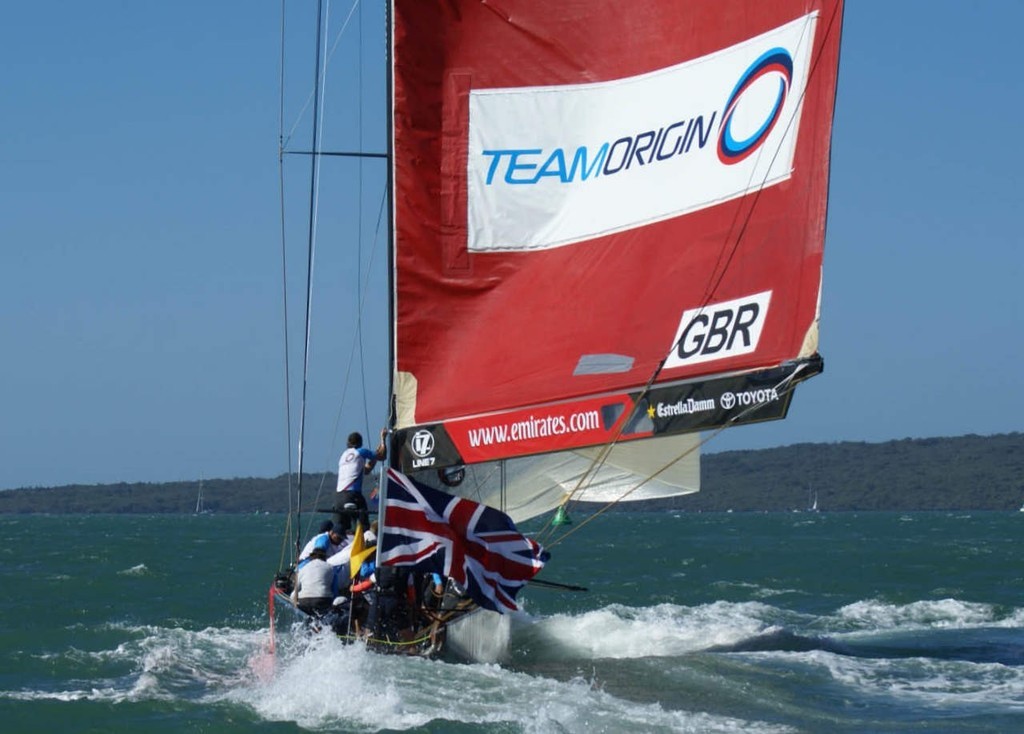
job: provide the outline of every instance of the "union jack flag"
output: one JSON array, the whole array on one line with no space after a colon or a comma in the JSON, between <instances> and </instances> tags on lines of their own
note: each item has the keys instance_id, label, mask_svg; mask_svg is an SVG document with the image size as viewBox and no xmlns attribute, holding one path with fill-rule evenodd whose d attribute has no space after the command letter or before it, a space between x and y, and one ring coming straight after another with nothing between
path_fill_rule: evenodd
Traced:
<instances>
[{"instance_id":1,"label":"union jack flag","mask_svg":"<svg viewBox=\"0 0 1024 734\"><path fill-rule=\"evenodd\" d=\"M450 577L467 590L468 595L480 606L501 613L519 609L515 597L519 590L542 569L550 555L538 543L522 535L508 516L496 509L425 486L390 468L387 473L384 526L380 538L380 563L387 565L412 567L423 572L434 572Z\"/></svg>"}]
</instances>

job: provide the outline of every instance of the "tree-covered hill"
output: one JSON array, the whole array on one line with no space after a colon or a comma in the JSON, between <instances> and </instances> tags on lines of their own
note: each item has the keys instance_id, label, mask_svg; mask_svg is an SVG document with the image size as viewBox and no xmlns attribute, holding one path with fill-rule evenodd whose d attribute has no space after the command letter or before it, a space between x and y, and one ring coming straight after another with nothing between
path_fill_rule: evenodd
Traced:
<instances>
[{"instance_id":1,"label":"tree-covered hill","mask_svg":"<svg viewBox=\"0 0 1024 734\"><path fill-rule=\"evenodd\" d=\"M878 443L849 442L802 444L766 450L713 453L702 457L702 492L656 504L647 509L678 509L692 511L778 511L806 509L814 492L822 511L867 510L1017 510L1024 502L1024 433L987 436L972 435L949 438L908 439ZM193 513L200 481L189 482L80 485L0 491L0 513ZM207 479L202 482L205 510L219 513L288 512L289 476L284 475L274 478ZM303 513L331 506L336 478L330 475L306 475L303 480Z\"/></svg>"},{"instance_id":2,"label":"tree-covered hill","mask_svg":"<svg viewBox=\"0 0 1024 734\"><path fill-rule=\"evenodd\" d=\"M702 456L702 492L675 500L678 508L698 510L783 510L806 509L814 492L821 511L868 510L943 510L962 509L1017 510L1024 501L1024 432L989 436L970 435L952 438L907 439L880 443L845 442L795 445L767 450L727 452Z\"/></svg>"}]
</instances>

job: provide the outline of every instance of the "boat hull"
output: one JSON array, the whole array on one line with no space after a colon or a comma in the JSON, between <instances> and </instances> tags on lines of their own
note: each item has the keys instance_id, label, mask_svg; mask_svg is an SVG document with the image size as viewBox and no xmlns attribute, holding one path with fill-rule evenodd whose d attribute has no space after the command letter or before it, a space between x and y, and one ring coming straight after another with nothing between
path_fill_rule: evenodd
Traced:
<instances>
[{"instance_id":1,"label":"boat hull","mask_svg":"<svg viewBox=\"0 0 1024 734\"><path fill-rule=\"evenodd\" d=\"M300 627L307 632L315 634L327 633L336 635L343 642L365 644L367 648L380 653L432 658L443 656L450 659L478 662L476 655L481 655L480 662L491 662L500 659L499 649L507 649L508 636L506 631L503 643L486 639L501 627L500 620L497 625L488 618L502 616L481 609L468 600L462 600L451 608L434 612L418 610L418 625L392 637L371 637L362 632L359 620L361 613L357 602L356 623L350 624L348 613L315 615L297 607L287 592L275 583L268 594L271 636ZM456 644L449 650L447 641L451 630L455 631ZM467 624L462 623L477 617L479 622Z\"/></svg>"},{"instance_id":2,"label":"boat hull","mask_svg":"<svg viewBox=\"0 0 1024 734\"><path fill-rule=\"evenodd\" d=\"M447 624L445 633L446 641L446 657L469 662L482 663L499 663L507 658L510 650L511 628L511 617L481 608L476 609Z\"/></svg>"}]
</instances>

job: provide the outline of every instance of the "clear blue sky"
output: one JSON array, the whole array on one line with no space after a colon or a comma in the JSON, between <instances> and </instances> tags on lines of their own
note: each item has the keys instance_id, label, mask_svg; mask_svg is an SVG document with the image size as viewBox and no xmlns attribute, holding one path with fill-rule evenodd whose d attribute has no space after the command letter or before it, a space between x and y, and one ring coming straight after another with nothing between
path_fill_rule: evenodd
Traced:
<instances>
[{"instance_id":1,"label":"clear blue sky","mask_svg":"<svg viewBox=\"0 0 1024 734\"><path fill-rule=\"evenodd\" d=\"M0 487L278 475L287 469L283 373L277 147L280 5L277 1L140 3L101 1L86 3L18 3L6 9L0 35L0 95ZM1024 395L1017 372L1024 359L1022 208L1024 149L1019 132L1024 103L1019 54L1024 2L1005 0L985 3L853 0L846 9L834 142L820 343L827 371L799 389L787 421L730 430L712 441L711 451L797 443L999 433L1024 429ZM370 360L364 373L348 364L362 271L379 274L384 254L374 232L380 193L379 165L336 161L325 163L305 469L331 469L346 432L384 425L383 305L370 310L362 338ZM293 384L300 364L305 201L309 183L304 162L288 162L288 231ZM384 150L379 108L357 113L354 82L332 83L327 106L327 147ZM300 112L310 87L308 3L289 3L286 130L297 124L294 149L308 136L309 112ZM363 7L362 55L382 59L381 10ZM359 49L359 34L349 26L331 63L340 77ZM339 254L352 243L341 234L358 207L365 214L359 258ZM380 83L381 70L366 68L361 82L368 95ZM351 4L334 2L331 28L338 29ZM362 202L353 199L360 174L368 186Z\"/></svg>"}]
</instances>

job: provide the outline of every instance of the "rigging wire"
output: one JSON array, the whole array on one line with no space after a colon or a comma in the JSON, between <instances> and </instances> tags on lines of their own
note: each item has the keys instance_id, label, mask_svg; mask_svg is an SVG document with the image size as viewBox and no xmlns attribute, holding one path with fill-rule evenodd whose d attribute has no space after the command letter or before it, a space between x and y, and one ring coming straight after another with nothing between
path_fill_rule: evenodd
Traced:
<instances>
[{"instance_id":1,"label":"rigging wire","mask_svg":"<svg viewBox=\"0 0 1024 734\"><path fill-rule=\"evenodd\" d=\"M359 5L359 21L357 25L357 57L360 61L357 65L357 98L360 102L358 112L358 138L360 151L364 148L364 107L361 102L363 98L363 66L361 62L363 55L363 28L362 5ZM356 326L360 364L360 373L363 401L364 429L369 441L370 429L367 400L365 354L363 347L363 311L360 305ZM362 264L363 222L363 159L358 161L357 192L357 266ZM362 302L362 293L359 275L361 271L358 266L356 272L356 282L357 304Z\"/></svg>"},{"instance_id":2,"label":"rigging wire","mask_svg":"<svg viewBox=\"0 0 1024 734\"><path fill-rule=\"evenodd\" d=\"M279 131L279 177L284 323L286 423L288 452L288 484L289 510L285 535L295 532L295 551L299 549L301 526L299 519L301 510L303 449L312 307L312 280L315 251L319 189L319 159L323 152L317 134L322 130L324 110L320 100L325 96L327 64L337 47L360 0L355 0L343 25L337 35L325 62L321 63L323 43L323 22L329 19L330 7L324 12L322 0L317 5L316 42L316 70L313 88L287 137L284 133L285 43L285 2L282 0L281 9ZM290 362L290 341L288 333L286 243L286 229L283 161L287 146L311 101L313 105L313 140L312 151L309 240L307 261L306 334L304 354L302 395L298 449L299 463L295 506L293 508L291 435ZM297 525L292 529L291 520L294 511Z\"/></svg>"},{"instance_id":3,"label":"rigging wire","mask_svg":"<svg viewBox=\"0 0 1024 734\"><path fill-rule=\"evenodd\" d=\"M729 253L723 262L720 254L702 301L701 310L710 303L743 240L766 183L769 174L781 150L781 143L776 147L771 161L744 214L745 197L741 198L734 219L727 232L720 253ZM630 414L622 422L610 441L603 445L598 454L560 505L565 507L592 482L619 440L624 429L633 419L656 380L663 370L669 356L679 345L678 341L661 360L641 391ZM727 423L712 432L695 447L688 450L658 471L644 479L602 510L598 514L621 501L652 479L659 475L697 448L701 447L758 406L752 406L730 419ZM818 68L828 39L832 34L838 13L838 7L834 7L819 50L813 59L807 78L812 78ZM808 89L809 83L801 91L801 96L786 124L785 134L779 140L785 140L794 123ZM790 383L785 390L790 391L796 386L792 379L804 368L800 366L779 385ZM735 230L735 239L731 247L727 244L732 238ZM582 526L578 525L573 530L566 533L563 538ZM549 524L546 528L554 529L555 525ZM718 276L713 274L718 269Z\"/></svg>"},{"instance_id":4,"label":"rigging wire","mask_svg":"<svg viewBox=\"0 0 1024 734\"><path fill-rule=\"evenodd\" d=\"M346 18L333 43L324 63L325 67L328 65L336 50L344 33L347 28L357 6L360 6L360 0L353 0L353 3ZM310 91L304 104L297 114L293 125L284 141L284 147L287 147L301 122L305 112L313 101L315 94L315 85L314 89ZM323 154L314 152L314 155Z\"/></svg>"},{"instance_id":5,"label":"rigging wire","mask_svg":"<svg viewBox=\"0 0 1024 734\"><path fill-rule=\"evenodd\" d=\"M308 225L305 333L298 447L298 465L296 521L297 526L301 527L302 470L304 454L304 440L306 401L308 386L309 356L311 335L313 274L318 206L319 176L319 156L313 155L311 162L309 224ZM321 47L323 40L322 28L324 19L323 0L318 0L317 7L315 72L316 84L313 111L312 150L317 153L320 148L320 137L322 121L320 103L322 90L321 85L326 79L326 73L321 74ZM299 551L300 537L297 534L295 546L296 555Z\"/></svg>"},{"instance_id":6,"label":"rigging wire","mask_svg":"<svg viewBox=\"0 0 1024 734\"><path fill-rule=\"evenodd\" d=\"M337 442L341 418L353 369L353 364L357 350L355 343L357 337L353 334L353 344L350 345L349 354L345 375L342 381L342 393L336 414L325 465L329 468L335 452L333 447ZM370 251L370 255L361 290L362 296L357 308L357 316L360 321L365 309L369 283L371 276L374 257L380 246L380 230L387 199L386 189L382 196L379 208L374 240ZM323 487L330 469L324 470L316 497L316 501L319 501Z\"/></svg>"},{"instance_id":7,"label":"rigging wire","mask_svg":"<svg viewBox=\"0 0 1024 734\"><path fill-rule=\"evenodd\" d=\"M322 148L323 131L326 106L326 81L328 65L351 22L357 7L360 12L360 19L357 25L359 36L358 58L362 59L362 5L356 0L351 5L340 30L335 37L328 52L323 38L328 35L330 4L328 0L326 13L318 7L317 66L323 70L317 72L317 83L299 114L295 124L281 145L283 154L291 154L295 151L284 150L308 107L313 103L314 129L320 131L319 141L315 135L310 156L315 159L315 185L311 186L311 220L312 242L310 246L313 255L307 268L307 341L304 365L308 371L308 355L311 326L312 270L315 254L319 189L319 159L327 155L336 155L361 158L382 156L378 154L324 152ZM361 161L358 170L358 201L359 205L357 241L358 245L356 276L356 289L358 304L354 344L349 350L349 359L330 446L337 444L338 431L351 377L354 353L358 350L360 357L360 372L363 388L363 410L365 423L369 426L365 381L365 365L363 358L362 326L366 298L374 255L379 245L380 226L386 193L382 200L374 240L364 280L360 278L362 257L362 224L363 170ZM314 502L319 502L330 468L331 460L329 456L319 482ZM359 130L360 150L365 136L362 109L360 105ZM362 65L357 63L358 83L358 99L362 100ZM300 433L300 467L305 458L302 451L304 424L304 416ZM303 417L306 401L306 383L304 378L303 389ZM324 30L320 30L320 17L324 22ZM302 470L299 474L301 499ZM329 448L329 454L334 454L334 448Z\"/></svg>"},{"instance_id":8,"label":"rigging wire","mask_svg":"<svg viewBox=\"0 0 1024 734\"><path fill-rule=\"evenodd\" d=\"M283 310L284 386L286 428L285 440L287 457L287 487L288 509L279 568L283 567L286 551L292 531L293 497L292 477L293 471L293 460L291 444L292 428L290 389L290 349L288 308L286 222L284 171L284 132L285 40L285 0L281 0L280 37L279 101L278 162L279 208L281 249L282 297Z\"/></svg>"},{"instance_id":9,"label":"rigging wire","mask_svg":"<svg viewBox=\"0 0 1024 734\"><path fill-rule=\"evenodd\" d=\"M785 130L773 153L762 180L750 200L747 212L743 215L744 206L747 202L747 196L739 199L733 220L727 232L717 262L711 273L718 271L718 275L709 279L708 286L702 301L701 312L710 302L725 276L745 235L761 196L765 189L765 184L781 152L783 142L789 135L803 105L810 79L814 76L827 40L831 34L838 8L834 8L822 44L819 48L819 53L815 56L808 74L808 82L801 91L801 95L786 123ZM737 225L739 228L731 249L728 244ZM755 165L751 170L751 175L747 185L754 180ZM758 159L762 158L766 150L762 149L757 152ZM801 38L806 38L807 25ZM727 252L724 263L721 256Z\"/></svg>"},{"instance_id":10,"label":"rigging wire","mask_svg":"<svg viewBox=\"0 0 1024 734\"><path fill-rule=\"evenodd\" d=\"M545 542L545 547L550 548L561 542L581 528L588 524L595 518L603 514L650 481L656 478L693 452L698 450L736 422L760 408L760 405L755 404L747 407L731 418L723 425L710 432L695 445L689 448L681 454L664 465L659 469L639 481L615 500L609 502L557 538L550 541ZM797 375L806 368L806 364L799 364L793 372L787 375L773 388L781 395L787 394L795 389L797 382ZM549 522L538 534L538 540L553 536L555 526Z\"/></svg>"}]
</instances>

